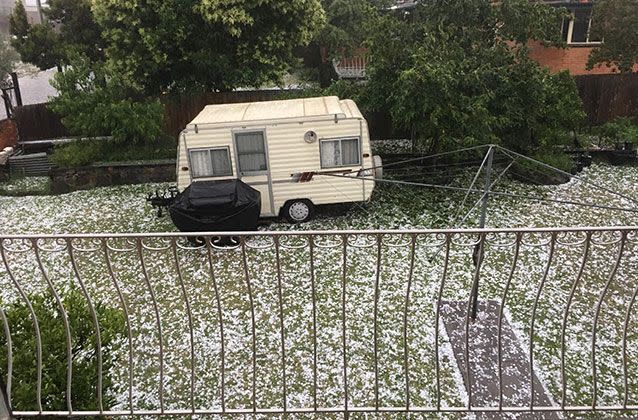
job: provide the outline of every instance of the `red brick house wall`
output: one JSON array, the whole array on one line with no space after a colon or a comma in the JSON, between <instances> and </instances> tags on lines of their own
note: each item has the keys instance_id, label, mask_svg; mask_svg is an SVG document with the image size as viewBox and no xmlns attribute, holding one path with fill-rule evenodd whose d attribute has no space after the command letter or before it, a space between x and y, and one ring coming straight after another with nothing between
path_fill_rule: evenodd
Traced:
<instances>
[{"instance_id":1,"label":"red brick house wall","mask_svg":"<svg viewBox=\"0 0 638 420\"><path fill-rule=\"evenodd\" d=\"M17 128L15 124L12 120L0 120L0 152L6 147L14 147L17 143L18 137Z\"/></svg>"},{"instance_id":2,"label":"red brick house wall","mask_svg":"<svg viewBox=\"0 0 638 420\"><path fill-rule=\"evenodd\" d=\"M528 44L529 52L529 56L543 66L547 67L550 71L555 72L563 70L568 70L573 76L582 75L611 74L616 72L615 67L608 67L605 65L597 65L591 71L586 68L589 55L593 47L583 46L571 46L567 48L551 48L545 47L539 42L532 42ZM638 65L636 65L634 70L638 72Z\"/></svg>"}]
</instances>

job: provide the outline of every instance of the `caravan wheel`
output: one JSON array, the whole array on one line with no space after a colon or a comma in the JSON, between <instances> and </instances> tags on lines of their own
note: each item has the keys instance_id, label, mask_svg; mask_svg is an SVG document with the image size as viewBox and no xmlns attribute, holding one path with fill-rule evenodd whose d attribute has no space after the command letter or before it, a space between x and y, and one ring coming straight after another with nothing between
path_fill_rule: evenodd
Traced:
<instances>
[{"instance_id":1,"label":"caravan wheel","mask_svg":"<svg viewBox=\"0 0 638 420\"><path fill-rule=\"evenodd\" d=\"M298 200L293 200L286 203L284 207L282 212L284 217L291 223L300 223L305 222L311 219L313 215L314 211L314 207L311 201L304 199Z\"/></svg>"}]
</instances>

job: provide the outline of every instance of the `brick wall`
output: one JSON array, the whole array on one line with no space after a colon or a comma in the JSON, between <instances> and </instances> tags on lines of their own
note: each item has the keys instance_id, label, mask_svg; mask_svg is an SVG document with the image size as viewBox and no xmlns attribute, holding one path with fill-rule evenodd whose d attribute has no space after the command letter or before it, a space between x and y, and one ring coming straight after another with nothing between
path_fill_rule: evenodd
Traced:
<instances>
[{"instance_id":1,"label":"brick wall","mask_svg":"<svg viewBox=\"0 0 638 420\"><path fill-rule=\"evenodd\" d=\"M12 147L16 145L18 137L17 130L15 123L11 120L4 120L0 120L0 152L6 147Z\"/></svg>"},{"instance_id":2,"label":"brick wall","mask_svg":"<svg viewBox=\"0 0 638 420\"><path fill-rule=\"evenodd\" d=\"M582 75L591 75L610 74L615 73L615 68L604 65L599 65L595 67L590 71L586 69L588 58L593 47L579 46L574 46L563 49L561 48L552 48L544 47L540 42L532 42L528 44L530 57L553 72L568 70L573 76ZM638 72L638 64L634 69Z\"/></svg>"}]
</instances>

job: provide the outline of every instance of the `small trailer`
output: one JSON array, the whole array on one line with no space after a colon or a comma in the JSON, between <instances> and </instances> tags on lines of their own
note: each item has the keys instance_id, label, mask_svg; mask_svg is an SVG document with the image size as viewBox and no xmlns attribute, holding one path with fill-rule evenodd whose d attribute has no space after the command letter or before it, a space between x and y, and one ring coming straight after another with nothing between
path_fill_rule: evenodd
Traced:
<instances>
[{"instance_id":1,"label":"small trailer","mask_svg":"<svg viewBox=\"0 0 638 420\"><path fill-rule=\"evenodd\" d=\"M237 179L257 190L261 196L260 218L282 216L294 223L311 219L316 205L368 201L376 184L370 178L380 174L381 159L372 155L367 123L354 101L331 97L317 97L300 99L214 105L206 106L179 136L177 164L177 187L180 192L195 182ZM333 175L365 176L368 180L337 177Z\"/></svg>"}]
</instances>

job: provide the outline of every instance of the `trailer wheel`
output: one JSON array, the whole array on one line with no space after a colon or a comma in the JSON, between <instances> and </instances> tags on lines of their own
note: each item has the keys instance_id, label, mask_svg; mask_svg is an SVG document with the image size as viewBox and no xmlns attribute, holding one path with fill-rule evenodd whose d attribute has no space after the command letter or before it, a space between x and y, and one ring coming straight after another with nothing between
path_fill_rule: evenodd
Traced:
<instances>
[{"instance_id":1,"label":"trailer wheel","mask_svg":"<svg viewBox=\"0 0 638 420\"><path fill-rule=\"evenodd\" d=\"M289 201L285 204L282 210L283 216L291 223L302 223L307 221L311 219L314 213L314 206L310 200L304 199L298 199Z\"/></svg>"}]
</instances>

